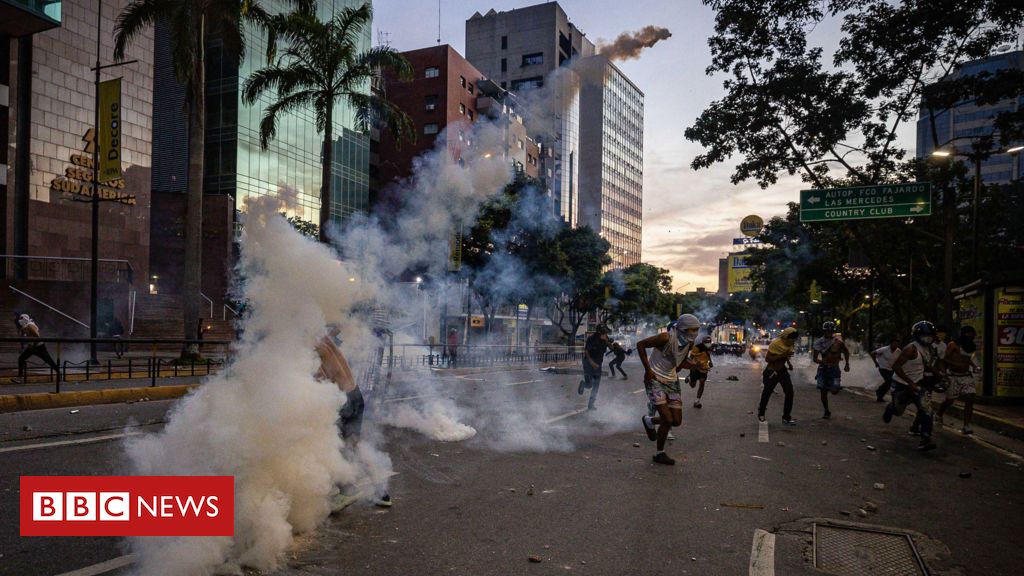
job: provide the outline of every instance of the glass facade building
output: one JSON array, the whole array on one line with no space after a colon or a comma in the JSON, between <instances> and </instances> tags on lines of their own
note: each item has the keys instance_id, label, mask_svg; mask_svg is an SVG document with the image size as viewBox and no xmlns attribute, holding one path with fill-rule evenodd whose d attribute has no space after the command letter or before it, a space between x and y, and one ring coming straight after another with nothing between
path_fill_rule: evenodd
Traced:
<instances>
[{"instance_id":1,"label":"glass facade building","mask_svg":"<svg viewBox=\"0 0 1024 576\"><path fill-rule=\"evenodd\" d=\"M972 142L978 138L994 134L993 119L998 113L1020 111L1024 105L1024 96L979 106L973 101L964 102L935 117L935 139L932 132L931 119L926 109L922 110L917 125L917 156L923 158L931 155L935 148L935 140L944 149L955 148L960 151L970 151ZM995 154L981 162L982 180L987 183L1004 183L1024 178L1024 165L1020 153L1010 154ZM1008 69L1024 69L1024 52L1019 50L996 55L966 63L953 76L957 78Z\"/></svg>"},{"instance_id":2,"label":"glass facade building","mask_svg":"<svg viewBox=\"0 0 1024 576\"><path fill-rule=\"evenodd\" d=\"M577 66L582 80L581 95L581 153L579 205L580 224L590 226L611 243L612 268L624 268L641 261L643 166L644 95L616 66L602 55L582 60Z\"/></svg>"},{"instance_id":3,"label":"glass facade building","mask_svg":"<svg viewBox=\"0 0 1024 576\"><path fill-rule=\"evenodd\" d=\"M282 197L289 205L289 214L311 222L319 222L322 166L323 134L317 131L313 109L298 111L279 116L276 136L263 151L260 146L259 128L266 109L277 97L269 92L250 106L242 102L241 90L246 80L257 70L267 65L265 35L256 30L248 30L246 56L239 64L225 51L222 40L212 33L207 39L206 68L206 131L204 175L204 192L232 195L237 210L243 211L247 199L254 196L275 195ZM333 221L338 222L367 207L369 187L369 134L355 130L355 111L343 101L336 101L334 109L330 214ZM181 160L181 147L168 148L168 157L155 160L154 186L162 183L166 189L183 191L187 166ZM319 0L318 10L321 20L327 20L341 8L362 6L364 0ZM371 31L367 26L359 40L359 50L370 48ZM266 7L272 12L285 11L289 5L279 0L271 0ZM185 140L184 127L168 126L168 134L178 131ZM158 70L157 75L173 74L173 70Z\"/></svg>"}]
</instances>

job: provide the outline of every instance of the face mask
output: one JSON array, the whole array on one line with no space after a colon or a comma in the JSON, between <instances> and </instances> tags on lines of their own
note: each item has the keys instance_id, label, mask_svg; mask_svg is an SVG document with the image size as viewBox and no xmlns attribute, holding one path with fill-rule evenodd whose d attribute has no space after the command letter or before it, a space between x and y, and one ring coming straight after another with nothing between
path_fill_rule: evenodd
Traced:
<instances>
[{"instance_id":1,"label":"face mask","mask_svg":"<svg viewBox=\"0 0 1024 576\"><path fill-rule=\"evenodd\" d=\"M681 345L684 345L688 343L692 344L696 341L697 337L697 332L695 331L691 333L683 331L677 331L677 337Z\"/></svg>"},{"instance_id":2,"label":"face mask","mask_svg":"<svg viewBox=\"0 0 1024 576\"><path fill-rule=\"evenodd\" d=\"M923 336L918 340L922 343L928 345L926 344L931 344L933 341L933 337L931 336Z\"/></svg>"}]
</instances>

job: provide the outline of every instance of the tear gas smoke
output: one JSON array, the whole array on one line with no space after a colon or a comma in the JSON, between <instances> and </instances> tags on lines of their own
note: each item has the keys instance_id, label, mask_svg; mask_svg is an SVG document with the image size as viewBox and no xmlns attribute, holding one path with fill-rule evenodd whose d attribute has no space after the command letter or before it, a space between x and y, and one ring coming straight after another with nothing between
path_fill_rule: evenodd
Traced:
<instances>
[{"instance_id":1,"label":"tear gas smoke","mask_svg":"<svg viewBox=\"0 0 1024 576\"><path fill-rule=\"evenodd\" d=\"M644 49L654 46L658 42L669 38L673 35L668 29L656 26L646 26L642 29L635 32L621 34L611 43L599 43L598 52L611 60L626 60L638 58Z\"/></svg>"}]
</instances>

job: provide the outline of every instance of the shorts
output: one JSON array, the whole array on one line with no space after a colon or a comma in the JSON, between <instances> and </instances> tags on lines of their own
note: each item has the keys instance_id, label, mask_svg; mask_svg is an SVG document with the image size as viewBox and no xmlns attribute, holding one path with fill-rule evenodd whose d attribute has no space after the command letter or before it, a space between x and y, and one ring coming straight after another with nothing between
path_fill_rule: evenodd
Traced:
<instances>
[{"instance_id":1,"label":"shorts","mask_svg":"<svg viewBox=\"0 0 1024 576\"><path fill-rule=\"evenodd\" d=\"M950 374L948 377L948 385L945 392L945 400L953 400L965 395L976 394L975 380L973 375L956 375Z\"/></svg>"},{"instance_id":2,"label":"shorts","mask_svg":"<svg viewBox=\"0 0 1024 576\"><path fill-rule=\"evenodd\" d=\"M351 391L346 393L346 403L341 407L340 414L341 432L343 438L348 439L354 436L358 437L361 433L361 429L365 407L365 402L360 389L357 387Z\"/></svg>"},{"instance_id":3,"label":"shorts","mask_svg":"<svg viewBox=\"0 0 1024 576\"><path fill-rule=\"evenodd\" d=\"M678 381L671 383L666 383L656 380L645 380L644 384L649 402L655 406L662 405L676 406L681 407L682 403L680 386Z\"/></svg>"},{"instance_id":4,"label":"shorts","mask_svg":"<svg viewBox=\"0 0 1024 576\"><path fill-rule=\"evenodd\" d=\"M703 380L707 381L708 373L704 372L695 369L690 371L689 378L690 382L693 383Z\"/></svg>"},{"instance_id":5,"label":"shorts","mask_svg":"<svg viewBox=\"0 0 1024 576\"><path fill-rule=\"evenodd\" d=\"M824 391L836 392L841 389L841 371L838 365L832 366L826 366L822 365L818 367L816 376L817 388Z\"/></svg>"}]
</instances>

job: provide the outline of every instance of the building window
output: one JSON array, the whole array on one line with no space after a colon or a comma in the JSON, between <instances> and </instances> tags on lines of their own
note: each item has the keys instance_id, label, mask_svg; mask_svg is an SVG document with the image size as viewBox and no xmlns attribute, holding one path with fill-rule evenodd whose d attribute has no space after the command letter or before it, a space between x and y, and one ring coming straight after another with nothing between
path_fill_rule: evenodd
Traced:
<instances>
[{"instance_id":1,"label":"building window","mask_svg":"<svg viewBox=\"0 0 1024 576\"><path fill-rule=\"evenodd\" d=\"M500 87L503 91L504 90L507 88L507 84L505 81L501 81L500 83Z\"/></svg>"},{"instance_id":2,"label":"building window","mask_svg":"<svg viewBox=\"0 0 1024 576\"><path fill-rule=\"evenodd\" d=\"M468 110L467 113L467 115L470 121L473 121L474 119L474 113L472 110Z\"/></svg>"},{"instance_id":3,"label":"building window","mask_svg":"<svg viewBox=\"0 0 1024 576\"><path fill-rule=\"evenodd\" d=\"M511 86L512 91L528 90L542 87L544 82L542 76L536 76L534 77L512 81Z\"/></svg>"},{"instance_id":4,"label":"building window","mask_svg":"<svg viewBox=\"0 0 1024 576\"><path fill-rule=\"evenodd\" d=\"M501 58L500 65L500 69L502 73L507 72L507 59L505 58Z\"/></svg>"},{"instance_id":5,"label":"building window","mask_svg":"<svg viewBox=\"0 0 1024 576\"><path fill-rule=\"evenodd\" d=\"M524 141L520 139L518 141L517 139L518 147L520 150L524 149Z\"/></svg>"},{"instance_id":6,"label":"building window","mask_svg":"<svg viewBox=\"0 0 1024 576\"><path fill-rule=\"evenodd\" d=\"M523 55L522 60L522 66L524 67L532 65L538 65L543 64L544 59L542 51L537 53L534 53Z\"/></svg>"},{"instance_id":7,"label":"building window","mask_svg":"<svg viewBox=\"0 0 1024 576\"><path fill-rule=\"evenodd\" d=\"M427 67L425 70L425 78L435 78L439 76L439 67Z\"/></svg>"},{"instance_id":8,"label":"building window","mask_svg":"<svg viewBox=\"0 0 1024 576\"><path fill-rule=\"evenodd\" d=\"M508 45L508 36L502 36L501 39L501 49L503 50L507 49Z\"/></svg>"},{"instance_id":9,"label":"building window","mask_svg":"<svg viewBox=\"0 0 1024 576\"><path fill-rule=\"evenodd\" d=\"M467 88L470 94L474 93L474 86L472 82L471 81L467 87Z\"/></svg>"},{"instance_id":10,"label":"building window","mask_svg":"<svg viewBox=\"0 0 1024 576\"><path fill-rule=\"evenodd\" d=\"M466 113L466 107L464 104L460 103L459 106L459 111L461 115L465 115Z\"/></svg>"},{"instance_id":11,"label":"building window","mask_svg":"<svg viewBox=\"0 0 1024 576\"><path fill-rule=\"evenodd\" d=\"M438 133L439 129L438 124L434 123L429 123L424 125L423 130L424 135L433 135Z\"/></svg>"},{"instance_id":12,"label":"building window","mask_svg":"<svg viewBox=\"0 0 1024 576\"><path fill-rule=\"evenodd\" d=\"M436 109L439 99L438 95L426 95L424 102L424 109L428 111L432 111Z\"/></svg>"},{"instance_id":13,"label":"building window","mask_svg":"<svg viewBox=\"0 0 1024 576\"><path fill-rule=\"evenodd\" d=\"M467 84L464 76L460 76L459 78L461 87L465 88Z\"/></svg>"}]
</instances>

